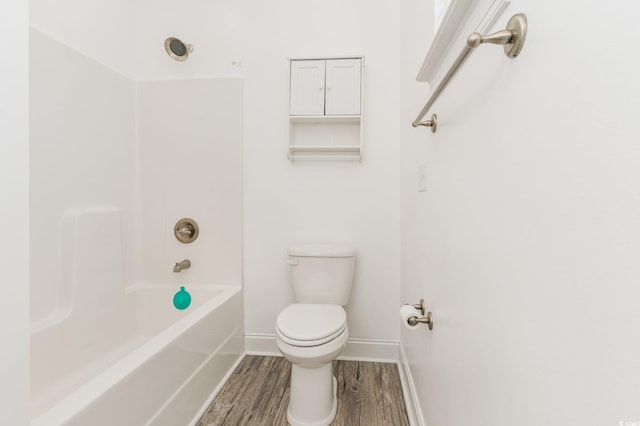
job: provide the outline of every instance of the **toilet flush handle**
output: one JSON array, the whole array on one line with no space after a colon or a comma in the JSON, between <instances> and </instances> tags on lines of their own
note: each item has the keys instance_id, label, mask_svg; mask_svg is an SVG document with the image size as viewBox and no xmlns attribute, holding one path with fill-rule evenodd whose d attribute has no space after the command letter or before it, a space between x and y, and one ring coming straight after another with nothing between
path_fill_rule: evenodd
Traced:
<instances>
[{"instance_id":1,"label":"toilet flush handle","mask_svg":"<svg viewBox=\"0 0 640 426\"><path fill-rule=\"evenodd\" d=\"M292 260L290 260L286 261L287 264L293 266L298 265L298 260L296 259Z\"/></svg>"}]
</instances>

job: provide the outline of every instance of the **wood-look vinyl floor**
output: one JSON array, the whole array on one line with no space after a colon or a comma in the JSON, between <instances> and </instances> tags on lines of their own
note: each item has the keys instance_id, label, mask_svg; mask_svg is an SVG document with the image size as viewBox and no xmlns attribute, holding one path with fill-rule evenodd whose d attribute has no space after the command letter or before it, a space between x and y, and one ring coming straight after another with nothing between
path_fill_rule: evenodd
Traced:
<instances>
[{"instance_id":1,"label":"wood-look vinyl floor","mask_svg":"<svg viewBox=\"0 0 640 426\"><path fill-rule=\"evenodd\" d=\"M212 402L199 421L196 426L240 425L265 426L287 426L286 414L289 397L290 365L283 357L267 357L247 355ZM352 361L334 361L333 368L338 385L337 392L338 403L336 417L332 425L348 426L409 425L401 388L398 370L395 364Z\"/></svg>"}]
</instances>

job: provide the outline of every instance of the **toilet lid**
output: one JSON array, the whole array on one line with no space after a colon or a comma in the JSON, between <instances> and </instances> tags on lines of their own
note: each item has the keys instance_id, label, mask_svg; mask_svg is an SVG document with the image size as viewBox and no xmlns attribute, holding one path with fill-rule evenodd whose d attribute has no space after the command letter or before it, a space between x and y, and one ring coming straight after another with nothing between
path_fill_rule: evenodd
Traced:
<instances>
[{"instance_id":1,"label":"toilet lid","mask_svg":"<svg viewBox=\"0 0 640 426\"><path fill-rule=\"evenodd\" d=\"M300 346L313 346L322 344L332 340L344 330L346 326L346 314L342 306L338 305L316 304L292 304L279 313L276 323L276 328L288 343Z\"/></svg>"}]
</instances>

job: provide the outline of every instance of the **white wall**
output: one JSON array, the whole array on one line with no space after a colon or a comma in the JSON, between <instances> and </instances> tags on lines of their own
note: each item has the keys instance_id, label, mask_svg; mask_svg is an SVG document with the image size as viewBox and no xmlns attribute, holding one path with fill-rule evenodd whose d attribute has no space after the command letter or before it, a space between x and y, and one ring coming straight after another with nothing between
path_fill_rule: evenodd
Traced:
<instances>
[{"instance_id":1,"label":"white wall","mask_svg":"<svg viewBox=\"0 0 640 426\"><path fill-rule=\"evenodd\" d=\"M0 300L0 339L2 346L0 353L0 417L5 424L18 425L28 425L29 383L29 254L28 144L28 9L26 4L19 0L9 0L2 3L3 12L0 16L0 38L11 41L12 52L10 61L5 61L0 69L0 146L2 153L0 157L0 218L5 225L0 243L0 267L2 271L2 296Z\"/></svg>"},{"instance_id":2,"label":"white wall","mask_svg":"<svg viewBox=\"0 0 640 426\"><path fill-rule=\"evenodd\" d=\"M499 46L482 46L475 51L433 109L439 115L439 131L434 135L424 129L403 129L403 202L402 294L405 299L425 298L437 321L433 333L401 332L425 420L430 425L614 425L640 421L640 341L638 337L640 294L640 197L640 151L636 125L640 102L640 85L637 78L640 62L623 40L635 40L634 21L640 8L630 2L616 7L600 2L518 0L514 1L497 25L498 30L514 12L526 12L530 26L525 46L519 58L507 59ZM416 193L416 167L426 160L428 193ZM402 104L412 120L426 98L408 95ZM425 50L420 45L403 59L404 66L413 67ZM403 38L403 45L415 39L409 31ZM421 85L407 82L406 93ZM414 12L403 6L408 21Z\"/></svg>"},{"instance_id":3,"label":"white wall","mask_svg":"<svg viewBox=\"0 0 640 426\"><path fill-rule=\"evenodd\" d=\"M132 281L135 256L133 248L134 182L136 163L135 83L131 80L71 48L33 29L30 33L30 152L31 176L30 188L31 208L31 317L34 322L50 317L61 305L61 258L62 218L66 210L96 206L116 206L123 210L123 233L126 281ZM112 283L123 288L125 283Z\"/></svg>"},{"instance_id":4,"label":"white wall","mask_svg":"<svg viewBox=\"0 0 640 426\"><path fill-rule=\"evenodd\" d=\"M245 215L245 288L246 332L251 335L263 333L273 335L276 316L292 299L285 262L287 247L300 242L343 242L353 244L359 250L356 278L348 311L350 335L356 338L398 340L398 326L396 316L399 300L399 203L398 185L399 142L397 136L399 97L398 6L394 1L375 2L334 0L316 3L281 0L273 2L250 1L183 2L177 10L170 1L141 0L137 14L140 24L137 35L138 76L142 80L225 76L244 77ZM361 54L365 56L365 98L364 163L324 163L290 164L285 157L288 140L288 57ZM161 46L166 36L175 36L195 45L195 51L185 63L169 61ZM234 61L243 63L241 67L233 66Z\"/></svg>"},{"instance_id":5,"label":"white wall","mask_svg":"<svg viewBox=\"0 0 640 426\"><path fill-rule=\"evenodd\" d=\"M56 1L40 0L29 0L30 9L29 16L30 25L39 31L114 70L131 78L135 75L135 22L134 3L128 0L94 0L90 1L76 0L60 0Z\"/></svg>"},{"instance_id":6,"label":"white wall","mask_svg":"<svg viewBox=\"0 0 640 426\"><path fill-rule=\"evenodd\" d=\"M255 51L245 60L247 71L245 144L246 148L245 301L247 334L272 334L278 312L294 300L289 282L286 249L293 244L308 242L344 242L354 245L358 252L355 279L347 312L351 338L398 340L397 311L399 300L399 196L397 187L399 176L399 144L397 133L399 92L398 75L398 9L395 2L337 1L316 3L283 1L262 6L263 10L246 16L257 16L250 27L258 37L250 42ZM287 58L323 55L355 54L365 55L364 104L364 158L362 163L288 163L285 153L288 142L288 67Z\"/></svg>"},{"instance_id":7,"label":"white wall","mask_svg":"<svg viewBox=\"0 0 640 426\"><path fill-rule=\"evenodd\" d=\"M184 1L177 7L176 3L169 0L137 0L135 14L136 27L135 40L136 71L138 79L142 81L149 80L180 79L228 76L244 76L241 70L232 65L232 61L241 61L248 49L255 49L247 42L259 34L251 34L253 21L260 18L261 10L268 6L250 0L236 1L222 0L211 2L192 0ZM194 44L194 51L185 62L172 61L166 54L164 48L164 40L168 37L176 37L187 43Z\"/></svg>"}]
</instances>

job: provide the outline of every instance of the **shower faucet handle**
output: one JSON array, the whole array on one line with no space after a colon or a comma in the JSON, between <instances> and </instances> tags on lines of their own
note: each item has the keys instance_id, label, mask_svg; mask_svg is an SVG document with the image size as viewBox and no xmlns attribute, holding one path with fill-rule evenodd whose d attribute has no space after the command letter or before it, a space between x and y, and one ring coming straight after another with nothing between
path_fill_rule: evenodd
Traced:
<instances>
[{"instance_id":1,"label":"shower faucet handle","mask_svg":"<svg viewBox=\"0 0 640 426\"><path fill-rule=\"evenodd\" d=\"M197 223L194 219L188 218L182 218L175 224L174 229L174 235L178 241L185 244L189 244L195 241L199 234L199 227Z\"/></svg>"},{"instance_id":2,"label":"shower faucet handle","mask_svg":"<svg viewBox=\"0 0 640 426\"><path fill-rule=\"evenodd\" d=\"M194 233L194 228L191 226L187 226L189 225L178 228L176 231L179 234L185 237L192 237Z\"/></svg>"}]
</instances>

